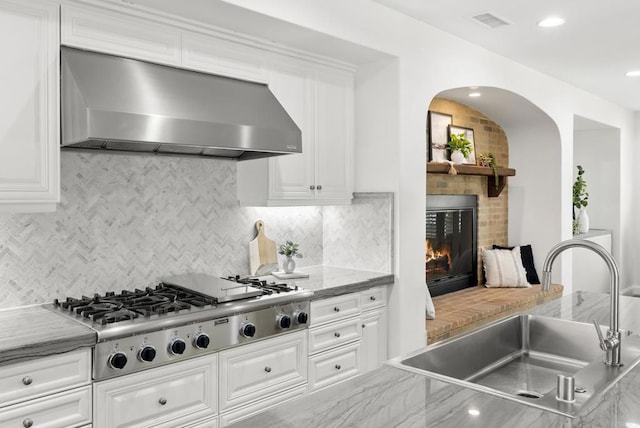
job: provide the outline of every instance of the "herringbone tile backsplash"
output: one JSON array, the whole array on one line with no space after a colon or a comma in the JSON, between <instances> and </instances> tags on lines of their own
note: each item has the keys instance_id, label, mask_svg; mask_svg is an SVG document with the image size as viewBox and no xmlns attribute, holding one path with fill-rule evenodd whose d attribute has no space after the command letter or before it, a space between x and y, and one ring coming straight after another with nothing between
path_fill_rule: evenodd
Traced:
<instances>
[{"instance_id":1,"label":"herringbone tile backsplash","mask_svg":"<svg viewBox=\"0 0 640 428\"><path fill-rule=\"evenodd\" d=\"M56 297L77 296L114 290L138 288L155 285L161 276L189 272L206 272L217 275L249 274L248 244L255 236L255 220L265 220L267 235L277 243L289 239L299 243L305 257L296 261L301 266L324 264L323 247L328 240L322 235L328 230L340 230L353 240L364 228L342 226L343 219L355 219L352 210L358 211L357 225L364 214L366 224L381 224L387 221L376 217L388 217L392 200L390 195L358 198L353 206L341 207L341 214L322 215L328 207L246 208L238 206L236 196L236 162L230 160L61 152L61 202L54 213L34 214L0 214L0 307L4 308L52 301ZM340 267L353 262L353 267L362 266L362 250L356 254L348 248L342 250ZM370 269L380 271L383 264L372 264ZM391 228L387 227L387 244L391 242ZM340 239L331 239L331 247L336 248ZM370 248L376 253L385 243ZM376 209L366 209L368 199ZM387 204L385 209L379 209L383 199Z\"/></svg>"}]
</instances>

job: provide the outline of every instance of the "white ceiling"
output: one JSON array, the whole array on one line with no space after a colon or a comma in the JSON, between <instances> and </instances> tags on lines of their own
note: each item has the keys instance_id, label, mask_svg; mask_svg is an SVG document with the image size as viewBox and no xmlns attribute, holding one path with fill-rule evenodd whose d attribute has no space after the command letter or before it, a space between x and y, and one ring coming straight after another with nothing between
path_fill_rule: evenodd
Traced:
<instances>
[{"instance_id":1,"label":"white ceiling","mask_svg":"<svg viewBox=\"0 0 640 428\"><path fill-rule=\"evenodd\" d=\"M576 86L634 111L640 111L640 77L631 78L624 75L628 70L640 70L640 0L614 0L607 2L591 0L538 0L529 2L502 0L373 0L435 27ZM473 16L488 12L511 24L493 29L474 21ZM551 15L562 16L566 21L564 26L552 28L539 28L536 23Z\"/></svg>"},{"instance_id":2,"label":"white ceiling","mask_svg":"<svg viewBox=\"0 0 640 428\"><path fill-rule=\"evenodd\" d=\"M626 71L640 69L640 0L613 0L609 2L590 0L538 0L534 2L507 0L372 0L530 67L555 77L634 111L640 111L640 77L632 78L625 76ZM136 7L145 7L255 36L302 49L313 45L317 53L358 63L375 59L380 53L354 45L349 47L342 41L258 14L218 0L104 0ZM511 25L491 29L473 19L472 16L488 12L506 21ZM554 28L539 28L537 22L550 15L560 15L566 20L566 25Z\"/></svg>"}]
</instances>

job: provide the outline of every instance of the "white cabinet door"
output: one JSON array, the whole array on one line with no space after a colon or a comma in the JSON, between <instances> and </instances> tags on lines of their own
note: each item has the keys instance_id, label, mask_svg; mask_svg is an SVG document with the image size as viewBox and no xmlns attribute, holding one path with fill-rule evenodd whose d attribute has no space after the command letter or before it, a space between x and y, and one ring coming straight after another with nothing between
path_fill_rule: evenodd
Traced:
<instances>
[{"instance_id":1,"label":"white cabinet door","mask_svg":"<svg viewBox=\"0 0 640 428\"><path fill-rule=\"evenodd\" d=\"M58 106L59 44L58 4L44 1L18 0L0 0L0 28L4 37L0 37L0 47L3 57L3 65L0 69L0 79L3 88L0 100L0 209L12 211L53 211L59 198L59 110Z\"/></svg>"},{"instance_id":2,"label":"white cabinet door","mask_svg":"<svg viewBox=\"0 0 640 428\"><path fill-rule=\"evenodd\" d=\"M178 29L155 23L149 20L96 8L84 7L80 8L63 4L62 13L61 43L65 45L165 64L180 65L181 61L181 35Z\"/></svg>"},{"instance_id":3,"label":"white cabinet door","mask_svg":"<svg viewBox=\"0 0 640 428\"><path fill-rule=\"evenodd\" d=\"M348 200L352 199L353 162L352 158L353 146L353 78L350 73L340 73L336 71L327 71L318 74L317 84L316 121L317 137L315 155L315 183L316 199L329 200Z\"/></svg>"},{"instance_id":4,"label":"white cabinet door","mask_svg":"<svg viewBox=\"0 0 640 428\"><path fill-rule=\"evenodd\" d=\"M26 427L67 428L81 427L91 422L91 385L33 400L0 409L0 427Z\"/></svg>"},{"instance_id":5,"label":"white cabinet door","mask_svg":"<svg viewBox=\"0 0 640 428\"><path fill-rule=\"evenodd\" d=\"M314 198L315 193L312 189L314 182L314 167L315 133L313 117L314 113L312 100L313 82L306 71L299 69L281 69L270 72L269 83L269 88L300 129L302 133L302 153L269 158L269 200L306 200Z\"/></svg>"},{"instance_id":6,"label":"white cabinet door","mask_svg":"<svg viewBox=\"0 0 640 428\"><path fill-rule=\"evenodd\" d=\"M252 402L307 383L307 348L306 331L301 331L284 335L220 352L220 410L223 411Z\"/></svg>"},{"instance_id":7,"label":"white cabinet door","mask_svg":"<svg viewBox=\"0 0 640 428\"><path fill-rule=\"evenodd\" d=\"M129 428L138 427L169 428L179 426L184 426L207 417L211 418L217 414L217 355L209 355L113 379L95 383L93 398L95 416L93 422L94 428Z\"/></svg>"},{"instance_id":8,"label":"white cabinet door","mask_svg":"<svg viewBox=\"0 0 640 428\"><path fill-rule=\"evenodd\" d=\"M362 364L362 370L365 372L378 368L382 362L387 359L387 325L386 318L387 308L382 308L362 313L362 353L363 357Z\"/></svg>"}]
</instances>

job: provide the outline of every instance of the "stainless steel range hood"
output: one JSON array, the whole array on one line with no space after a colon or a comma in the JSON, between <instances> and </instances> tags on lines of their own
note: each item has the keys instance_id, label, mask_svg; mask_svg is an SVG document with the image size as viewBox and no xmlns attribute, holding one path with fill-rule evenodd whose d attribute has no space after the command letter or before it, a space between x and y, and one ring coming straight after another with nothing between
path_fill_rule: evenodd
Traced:
<instances>
[{"instance_id":1,"label":"stainless steel range hood","mask_svg":"<svg viewBox=\"0 0 640 428\"><path fill-rule=\"evenodd\" d=\"M240 160L301 152L301 132L266 85L196 72L97 53L61 47L62 146L68 148L116 150L162 154L236 158Z\"/></svg>"}]
</instances>

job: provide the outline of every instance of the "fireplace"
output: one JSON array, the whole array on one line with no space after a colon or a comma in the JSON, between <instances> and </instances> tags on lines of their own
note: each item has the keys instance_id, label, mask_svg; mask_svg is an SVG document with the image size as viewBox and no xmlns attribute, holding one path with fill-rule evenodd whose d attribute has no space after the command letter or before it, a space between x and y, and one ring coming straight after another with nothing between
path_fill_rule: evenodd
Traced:
<instances>
[{"instance_id":1,"label":"fireplace","mask_svg":"<svg viewBox=\"0 0 640 428\"><path fill-rule=\"evenodd\" d=\"M437 296L477 285L477 195L427 195L426 202L425 268L426 282L432 296Z\"/></svg>"}]
</instances>

